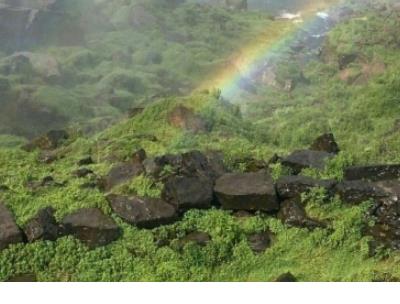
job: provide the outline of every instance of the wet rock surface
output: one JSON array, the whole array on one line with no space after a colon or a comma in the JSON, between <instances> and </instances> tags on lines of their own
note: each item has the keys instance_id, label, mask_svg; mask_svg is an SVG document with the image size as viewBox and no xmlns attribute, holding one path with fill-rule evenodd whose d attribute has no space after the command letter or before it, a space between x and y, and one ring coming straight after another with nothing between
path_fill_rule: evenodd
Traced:
<instances>
[{"instance_id":1,"label":"wet rock surface","mask_svg":"<svg viewBox=\"0 0 400 304\"><path fill-rule=\"evenodd\" d=\"M288 199L281 204L281 208L278 214L278 218L282 219L282 222L291 227L306 228L311 230L317 228L325 228L326 226L325 224L317 220L312 219L307 215L303 204L299 200L293 199Z\"/></svg>"},{"instance_id":2,"label":"wet rock surface","mask_svg":"<svg viewBox=\"0 0 400 304\"><path fill-rule=\"evenodd\" d=\"M23 242L23 235L21 231L17 225L11 212L1 201L0 204L0 251L6 248L10 245L19 243Z\"/></svg>"},{"instance_id":3,"label":"wet rock surface","mask_svg":"<svg viewBox=\"0 0 400 304\"><path fill-rule=\"evenodd\" d=\"M254 253L259 254L263 253L266 249L270 247L272 242L272 236L271 232L267 231L265 232L255 233L247 236L247 241L249 246Z\"/></svg>"},{"instance_id":4,"label":"wet rock surface","mask_svg":"<svg viewBox=\"0 0 400 304\"><path fill-rule=\"evenodd\" d=\"M104 246L118 239L121 234L120 228L116 224L113 219L106 215L96 208L88 208L86 209L81 209L63 218L62 223L65 228L65 232L74 236L80 240L90 248L94 248L100 246Z\"/></svg>"},{"instance_id":5,"label":"wet rock surface","mask_svg":"<svg viewBox=\"0 0 400 304\"><path fill-rule=\"evenodd\" d=\"M280 199L285 199L299 197L303 193L307 192L314 188L321 188L325 189L327 193L331 193L337 181L331 180L319 180L304 176L297 175L299 176L286 176L282 177L277 181L276 186L278 194Z\"/></svg>"},{"instance_id":6,"label":"wet rock surface","mask_svg":"<svg viewBox=\"0 0 400 304\"><path fill-rule=\"evenodd\" d=\"M54 241L63 234L63 229L58 225L54 216L55 209L49 207L41 210L36 214L36 216L29 220L27 224L25 225L24 230L26 237L29 242L32 242L41 240Z\"/></svg>"},{"instance_id":7,"label":"wet rock surface","mask_svg":"<svg viewBox=\"0 0 400 304\"><path fill-rule=\"evenodd\" d=\"M113 195L109 195L107 198L113 211L120 217L127 222L140 228L145 228L149 229L164 225L170 224L177 220L178 218L175 207L160 199L132 197Z\"/></svg>"},{"instance_id":8,"label":"wet rock surface","mask_svg":"<svg viewBox=\"0 0 400 304\"><path fill-rule=\"evenodd\" d=\"M400 164L396 164L394 165L381 165L359 166L353 166L345 169L344 174L344 178L347 180L363 180L363 179L367 180L376 181L391 180L400 178Z\"/></svg>"},{"instance_id":9,"label":"wet rock surface","mask_svg":"<svg viewBox=\"0 0 400 304\"><path fill-rule=\"evenodd\" d=\"M194 208L199 209L206 209L210 208L213 201L213 183L209 178L203 177L195 177L175 176L168 179L164 186L162 194L163 199L173 205L179 210L185 210Z\"/></svg>"},{"instance_id":10,"label":"wet rock surface","mask_svg":"<svg viewBox=\"0 0 400 304\"><path fill-rule=\"evenodd\" d=\"M282 164L292 169L295 174L300 173L304 168L324 169L327 161L331 159L336 155L323 151L299 150L294 152L290 155L282 159Z\"/></svg>"},{"instance_id":11,"label":"wet rock surface","mask_svg":"<svg viewBox=\"0 0 400 304\"><path fill-rule=\"evenodd\" d=\"M256 173L233 173L225 174L217 180L214 190L219 202L223 209L232 210L265 211L270 212L279 210L279 204L274 183L271 178L264 170Z\"/></svg>"}]
</instances>

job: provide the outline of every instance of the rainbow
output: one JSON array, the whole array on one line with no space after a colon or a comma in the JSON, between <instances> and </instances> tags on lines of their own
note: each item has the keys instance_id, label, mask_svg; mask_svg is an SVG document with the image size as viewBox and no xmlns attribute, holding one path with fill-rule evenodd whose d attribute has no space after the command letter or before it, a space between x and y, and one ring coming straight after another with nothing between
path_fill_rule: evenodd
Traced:
<instances>
[{"instance_id":1,"label":"rainbow","mask_svg":"<svg viewBox=\"0 0 400 304\"><path fill-rule=\"evenodd\" d=\"M319 18L324 18L324 12L330 11L343 1L337 0L311 0L308 5L301 9L301 16L294 14L288 14L280 20L273 21L273 25L261 30L253 40L237 51L226 61L217 68L200 86L197 90L220 90L223 97L229 100L236 99L243 91L243 87L246 86L246 82L254 78L254 75L261 71L262 67L279 53L279 51L286 47L295 39L297 33Z\"/></svg>"}]
</instances>

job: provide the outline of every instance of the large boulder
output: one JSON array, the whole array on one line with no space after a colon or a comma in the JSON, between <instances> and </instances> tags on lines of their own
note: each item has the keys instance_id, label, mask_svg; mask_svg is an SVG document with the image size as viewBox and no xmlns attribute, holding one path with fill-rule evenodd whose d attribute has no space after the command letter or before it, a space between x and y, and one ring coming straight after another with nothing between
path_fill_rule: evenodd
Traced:
<instances>
[{"instance_id":1,"label":"large boulder","mask_svg":"<svg viewBox=\"0 0 400 304\"><path fill-rule=\"evenodd\" d=\"M184 106L178 106L172 110L168 115L168 120L169 124L175 127L195 133L206 132L207 128L205 121L201 117L197 115L190 109Z\"/></svg>"},{"instance_id":2,"label":"large boulder","mask_svg":"<svg viewBox=\"0 0 400 304\"><path fill-rule=\"evenodd\" d=\"M338 194L343 202L353 204L358 204L367 201L371 199L376 201L379 200L384 199L388 197L388 193L378 186L372 183L358 180L354 181L344 181L337 184L335 188L336 193Z\"/></svg>"},{"instance_id":3,"label":"large boulder","mask_svg":"<svg viewBox=\"0 0 400 304\"><path fill-rule=\"evenodd\" d=\"M354 166L346 168L344 172L344 178L347 180L362 180L362 179L374 181L391 180L400 178L400 164L396 164L392 165L380 165L358 166Z\"/></svg>"},{"instance_id":4,"label":"large boulder","mask_svg":"<svg viewBox=\"0 0 400 304\"><path fill-rule=\"evenodd\" d=\"M317 138L312 145L311 144L310 150L319 151L324 151L330 153L336 154L340 152L340 150L338 144L337 144L333 134L331 133L326 133Z\"/></svg>"},{"instance_id":5,"label":"large boulder","mask_svg":"<svg viewBox=\"0 0 400 304\"><path fill-rule=\"evenodd\" d=\"M105 191L109 191L116 186L133 179L133 178L138 176L144 173L144 168L142 164L134 161L130 161L121 163L113 167L106 176L101 179L100 183L101 188L105 190Z\"/></svg>"},{"instance_id":6,"label":"large boulder","mask_svg":"<svg viewBox=\"0 0 400 304\"><path fill-rule=\"evenodd\" d=\"M151 229L163 225L171 224L177 219L177 215L175 207L160 199L132 197L113 195L109 195L107 198L113 211L120 217L127 222L140 228L146 228Z\"/></svg>"},{"instance_id":7,"label":"large boulder","mask_svg":"<svg viewBox=\"0 0 400 304\"><path fill-rule=\"evenodd\" d=\"M290 227L294 227L311 229L320 228L324 228L325 224L317 220L315 220L307 216L306 212L303 205L299 200L295 199L288 199L281 204L281 208L277 216L282 220L282 222Z\"/></svg>"},{"instance_id":8,"label":"large boulder","mask_svg":"<svg viewBox=\"0 0 400 304\"><path fill-rule=\"evenodd\" d=\"M319 169L321 170L325 168L326 162L331 159L336 155L323 151L299 150L294 152L290 155L286 157L282 160L282 164L292 169L295 174L300 173L303 169L310 168Z\"/></svg>"},{"instance_id":9,"label":"large boulder","mask_svg":"<svg viewBox=\"0 0 400 304\"><path fill-rule=\"evenodd\" d=\"M278 194L280 199L285 199L299 197L303 193L309 192L312 188L321 188L325 189L329 194L337 183L333 180L318 180L308 177L299 175L297 176L286 176L282 177L277 181L276 186Z\"/></svg>"},{"instance_id":10,"label":"large boulder","mask_svg":"<svg viewBox=\"0 0 400 304\"><path fill-rule=\"evenodd\" d=\"M113 219L106 215L96 208L88 208L79 210L65 217L61 220L67 234L70 234L76 237L90 248L94 248L100 246L104 246L118 239L122 232Z\"/></svg>"},{"instance_id":11,"label":"large boulder","mask_svg":"<svg viewBox=\"0 0 400 304\"><path fill-rule=\"evenodd\" d=\"M31 242L42 240L55 241L58 237L62 236L63 232L62 228L58 225L54 216L54 209L49 207L41 210L37 213L35 217L28 221L24 228L24 231L28 241Z\"/></svg>"},{"instance_id":12,"label":"large boulder","mask_svg":"<svg viewBox=\"0 0 400 304\"><path fill-rule=\"evenodd\" d=\"M212 180L206 177L201 177L171 176L166 182L162 194L163 199L170 203L180 210L185 210L194 208L199 209L205 209L210 208L213 200L213 184Z\"/></svg>"},{"instance_id":13,"label":"large boulder","mask_svg":"<svg viewBox=\"0 0 400 304\"><path fill-rule=\"evenodd\" d=\"M271 177L265 172L265 171L261 171L256 173L233 173L225 174L217 180L214 189L216 195L220 203L224 209L235 210L243 210L254 211L258 210L270 212L271 211L277 211L279 208L279 204L275 187Z\"/></svg>"},{"instance_id":14,"label":"large boulder","mask_svg":"<svg viewBox=\"0 0 400 304\"><path fill-rule=\"evenodd\" d=\"M0 251L6 248L10 245L19 243L23 242L23 235L16 223L11 212L7 208L4 204L0 202Z\"/></svg>"}]
</instances>

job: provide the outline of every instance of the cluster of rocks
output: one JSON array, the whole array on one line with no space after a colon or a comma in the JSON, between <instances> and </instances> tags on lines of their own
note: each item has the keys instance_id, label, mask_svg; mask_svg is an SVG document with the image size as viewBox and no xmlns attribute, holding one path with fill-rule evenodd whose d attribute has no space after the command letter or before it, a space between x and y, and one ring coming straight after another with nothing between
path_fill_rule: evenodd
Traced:
<instances>
[{"instance_id":1,"label":"cluster of rocks","mask_svg":"<svg viewBox=\"0 0 400 304\"><path fill-rule=\"evenodd\" d=\"M233 211L238 217L247 216L257 211L275 215L288 226L310 229L327 227L328 223L308 217L301 196L314 188L323 188L328 196L338 195L346 204L358 204L371 199L375 203L371 213L376 219L376 225L368 232L381 242L393 248L400 249L399 197L400 193L400 165L353 166L345 169L343 181L316 179L298 174L305 168L323 169L327 160L334 158L340 150L332 134L324 134L315 141L309 149L296 151L286 157L275 157L275 160L292 169L293 175L283 176L274 182L267 168L255 166L256 170L248 172L231 172L224 166L222 154L216 152L202 153L196 150L176 155L171 154L150 158L144 150L137 151L126 161L115 165L108 174L98 179L94 186L105 192L105 196L113 212L124 221L140 228L150 229L173 223L179 219L185 211L192 209L208 209L214 206ZM65 217L60 223L56 222L53 214L54 210L47 208L42 210L21 229L17 227L10 212L3 203L0 209L1 226L0 248L23 241L52 240L65 235L73 235L92 248L110 243L118 238L121 232L114 220L97 209L82 209ZM144 174L164 185L161 198L154 198L115 194L114 188ZM263 232L249 236L248 242L254 252L262 252L271 244L271 233ZM66 138L62 132L48 133L40 140L33 141L39 147L56 147ZM78 162L80 168L72 173L78 179L95 173L84 166L94 163L92 157L85 157ZM49 177L42 181L41 185L59 185ZM206 243L204 235L200 234L192 237L201 239L200 243Z\"/></svg>"}]
</instances>

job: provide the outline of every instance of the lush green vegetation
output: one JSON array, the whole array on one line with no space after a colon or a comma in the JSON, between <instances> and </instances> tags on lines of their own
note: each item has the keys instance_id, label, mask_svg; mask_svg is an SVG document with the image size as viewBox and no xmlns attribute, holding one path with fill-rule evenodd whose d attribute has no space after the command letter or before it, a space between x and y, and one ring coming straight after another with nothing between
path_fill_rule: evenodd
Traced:
<instances>
[{"instance_id":1,"label":"lush green vegetation","mask_svg":"<svg viewBox=\"0 0 400 304\"><path fill-rule=\"evenodd\" d=\"M88 166L99 175L105 174L114 163L127 159L137 149L144 148L150 156L187 151L193 149L222 151L227 165L235 170L242 170L248 158L267 160L276 152L281 155L309 145L315 137L326 131L334 132L343 151L323 171L305 170L306 175L340 179L343 167L353 163L400 162L399 107L400 69L398 19L394 16L387 20L379 13L367 12L361 16L338 26L330 35L325 48L324 61L311 62L301 71L308 80L307 84L300 82L290 94L277 89L268 89L257 100L246 106L247 112L243 116L238 107L221 99L218 92L205 92L183 97L168 97L155 100L139 115L122 121L93 136L84 136L78 133L56 153L62 158L47 166L37 161L40 152L28 153L12 146L21 144L21 138L0 136L0 184L9 187L9 191L0 192L0 197L15 214L18 224L22 226L41 208L53 205L58 219L75 210L84 207L97 207L113 217L123 229L123 238L105 247L90 250L72 237L64 237L55 242L39 242L32 244L17 245L0 252L0 281L21 273L36 273L39 280L48 281L269 281L290 270L300 281L388 281L400 278L400 253L379 247L372 256L369 247L370 237L364 236L363 229L372 223L367 214L370 202L351 207L335 198L327 200L324 193L318 190L303 198L310 216L329 222L329 228L312 230L288 228L273 216L261 214L248 218L235 218L230 212L214 209L206 211L191 210L176 224L150 230L138 229L123 222L112 213L102 193L96 189L82 189L82 185L91 178L79 179L72 176L78 160L92 154L96 164ZM144 33L130 32L127 39L123 10L114 12L112 21L119 30L98 36L93 32L87 48L52 48L47 50L59 59L66 75L81 75L87 82L56 86L40 83L35 93L48 106L57 99L57 109L78 117L86 113L77 109L84 97L92 97L115 86L117 95L128 100L120 109L131 106L151 92L158 92L170 87L165 81L193 86L212 65L229 53L248 30L272 22L257 14L229 12L220 9L204 11L186 4L170 15L158 11L159 26L195 39L187 42L184 53L182 43L161 40L158 31L152 31L153 23ZM170 126L167 122L167 113L180 103L192 109L206 121L212 131L195 135ZM141 176L119 187L118 191L156 197L160 195L160 185L149 177ZM247 244L246 235L268 229L274 233L273 245L263 254L254 254ZM183 248L177 245L178 239L186 233L197 230L209 233L213 240L205 247L190 243ZM58 182L66 182L63 187L49 186L34 190L26 185L50 175ZM114 62L108 55L120 50L124 52L131 48L129 64ZM89 104L84 105L96 108L96 113L113 115L116 110L108 104ZM355 53L355 59L340 70L338 64L339 57ZM285 169L275 164L271 169L275 178L285 174ZM156 240L172 238L170 246L158 247ZM354 79L341 79L340 74L350 68ZM227 20L225 29L214 28L220 18ZM17 90L26 85L18 76L10 82L22 83L11 90ZM145 54L150 50L156 50L150 64ZM157 73L163 73L162 82L158 82ZM299 67L295 62L291 68L299 72ZM103 9L111 9L112 5L103 4Z\"/></svg>"}]
</instances>

